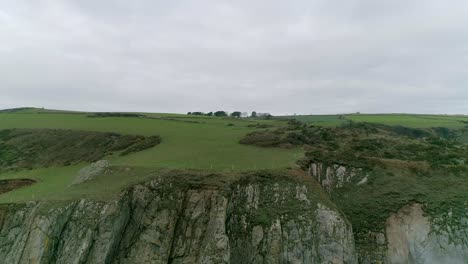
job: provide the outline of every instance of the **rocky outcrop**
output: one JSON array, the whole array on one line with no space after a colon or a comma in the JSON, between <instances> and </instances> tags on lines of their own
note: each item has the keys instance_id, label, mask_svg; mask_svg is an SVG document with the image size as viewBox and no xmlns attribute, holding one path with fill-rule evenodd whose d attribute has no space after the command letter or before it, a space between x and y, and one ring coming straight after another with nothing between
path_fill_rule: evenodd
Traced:
<instances>
[{"instance_id":1,"label":"rocky outcrop","mask_svg":"<svg viewBox=\"0 0 468 264\"><path fill-rule=\"evenodd\" d=\"M282 186L277 183L270 186L247 185L246 187L238 187L232 195L231 214L228 224L228 231L231 247L231 263L357 263L352 229L348 222L336 211L319 203L312 205L312 201L308 197L308 189L303 186L295 186L296 191L292 192L293 186ZM269 204L278 206L274 210L280 214L274 213L266 208ZM283 206L289 206L291 210L287 213L281 214ZM316 209L312 210L304 210L311 207Z\"/></svg>"},{"instance_id":2,"label":"rocky outcrop","mask_svg":"<svg viewBox=\"0 0 468 264\"><path fill-rule=\"evenodd\" d=\"M393 214L387 219L386 226L386 234L388 242L387 261L390 263L400 264L407 263L442 263L461 264L468 263L468 219L464 217L458 225L452 226L449 224L445 227L433 224L430 218L425 216L421 204L413 204L403 208L397 213Z\"/></svg>"},{"instance_id":3,"label":"rocky outcrop","mask_svg":"<svg viewBox=\"0 0 468 264\"><path fill-rule=\"evenodd\" d=\"M330 164L324 163L314 162L309 165L309 175L311 176L319 182L326 192L331 193L334 189L343 187L346 183L356 182L356 185L366 184L369 176L366 174L362 168L356 168L351 166L347 166L339 164Z\"/></svg>"},{"instance_id":4,"label":"rocky outcrop","mask_svg":"<svg viewBox=\"0 0 468 264\"><path fill-rule=\"evenodd\" d=\"M229 188L201 185L178 185L174 180L157 178L145 184L137 185L122 193L113 201L101 201L85 200L52 204L33 202L23 205L9 205L1 208L0 259L5 263L183 263L357 263L351 226L328 200L317 200L316 190L296 182L275 182L261 183L253 181L238 182Z\"/></svg>"},{"instance_id":5,"label":"rocky outcrop","mask_svg":"<svg viewBox=\"0 0 468 264\"><path fill-rule=\"evenodd\" d=\"M80 170L71 185L75 185L91 180L100 175L104 173L109 167L109 162L105 160L99 160L81 169Z\"/></svg>"},{"instance_id":6,"label":"rocky outcrop","mask_svg":"<svg viewBox=\"0 0 468 264\"><path fill-rule=\"evenodd\" d=\"M258 178L244 179L227 186L196 184L183 184L167 177L160 177L143 184L133 186L111 201L97 201L85 199L79 201L46 203L32 202L22 205L5 205L0 208L0 263L116 263L120 264L163 263L358 263L352 226L316 184L309 184L303 181L276 179L259 180ZM450 211L436 220L424 214L422 204L411 204L390 215L383 230L368 233L369 246L364 249L358 245L360 263L414 263L445 263L462 264L468 261L468 218L454 219Z\"/></svg>"},{"instance_id":7,"label":"rocky outcrop","mask_svg":"<svg viewBox=\"0 0 468 264\"><path fill-rule=\"evenodd\" d=\"M421 204L413 203L402 208L398 212L385 214L381 226L377 224L361 227L355 235L357 240L356 245L360 263L367 264L381 263L396 264L437 264L441 263L460 264L468 264L468 210L465 203L465 211L452 214L449 202L446 208L439 208L438 211L448 210L445 214L438 216L432 211L430 215L425 213ZM309 173L333 199L348 197L352 199L348 192L340 190L359 190L368 184L372 178L371 173L363 169L336 163L330 163L310 162ZM357 217L361 223L367 220L361 213ZM354 209L344 208L348 213ZM458 203L456 209L461 210ZM382 207L386 203L382 202ZM367 191L371 191L368 187Z\"/></svg>"},{"instance_id":8,"label":"rocky outcrop","mask_svg":"<svg viewBox=\"0 0 468 264\"><path fill-rule=\"evenodd\" d=\"M424 213L422 204L414 203L404 207L396 213L392 213L387 219L385 225L385 229L380 233L370 233L368 241L370 246L368 249L358 248L360 263L367 264L379 263L398 264L438 264L442 263L459 264L464 264L468 263L468 220L466 217L459 219L452 217L450 212L439 217L439 219L433 219Z\"/></svg>"}]
</instances>

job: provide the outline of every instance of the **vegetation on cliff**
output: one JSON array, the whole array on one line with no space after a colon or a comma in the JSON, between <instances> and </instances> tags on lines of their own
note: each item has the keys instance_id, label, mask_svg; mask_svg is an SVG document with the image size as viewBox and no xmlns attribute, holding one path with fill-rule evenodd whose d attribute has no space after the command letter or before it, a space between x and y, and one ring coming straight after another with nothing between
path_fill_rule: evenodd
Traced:
<instances>
[{"instance_id":1,"label":"vegetation on cliff","mask_svg":"<svg viewBox=\"0 0 468 264\"><path fill-rule=\"evenodd\" d=\"M341 181L345 183L331 189L330 194L333 202L342 210L352 223L358 244L361 248L372 247L373 243L369 236L374 233L383 232L386 220L390 214L396 212L406 205L417 202L424 205L424 209L441 228L448 228L462 225L461 220L466 215L468 198L468 146L461 143L462 131L448 128L415 128L366 123L347 122L337 127L319 127L290 120L288 127L251 133L239 142L265 147L278 147L290 145L303 146L306 150L306 157L298 163L306 170L312 164L321 164L320 178L347 177L343 173L339 176L332 176L329 170L334 166L340 166L344 168L358 168L362 173L354 179L333 179L329 181Z\"/></svg>"}]
</instances>

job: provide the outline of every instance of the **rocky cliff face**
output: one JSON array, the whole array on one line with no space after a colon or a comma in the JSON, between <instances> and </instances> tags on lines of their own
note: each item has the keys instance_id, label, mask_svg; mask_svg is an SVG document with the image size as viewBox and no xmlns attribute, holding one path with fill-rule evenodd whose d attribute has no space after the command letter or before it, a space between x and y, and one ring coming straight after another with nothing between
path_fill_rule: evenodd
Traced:
<instances>
[{"instance_id":1,"label":"rocky cliff face","mask_svg":"<svg viewBox=\"0 0 468 264\"><path fill-rule=\"evenodd\" d=\"M106 202L86 200L56 204L32 202L25 205L9 205L1 208L0 258L3 263L193 263L357 263L351 226L320 191L298 182L288 181L283 182L248 180L240 181L226 187L203 185L180 185L169 179L158 178L144 184L137 185L122 193L115 200Z\"/></svg>"},{"instance_id":2,"label":"rocky cliff face","mask_svg":"<svg viewBox=\"0 0 468 264\"><path fill-rule=\"evenodd\" d=\"M387 258L388 263L468 263L468 219L464 218L456 225L447 224L444 226L433 224L430 218L424 215L421 204L412 204L403 208L398 212L393 214L387 219L386 226L386 236L388 241Z\"/></svg>"},{"instance_id":3,"label":"rocky cliff face","mask_svg":"<svg viewBox=\"0 0 468 264\"><path fill-rule=\"evenodd\" d=\"M433 217L424 212L424 206L419 203L410 202L405 206L387 214L388 217L380 229L374 226L368 230L360 230L361 234L355 234L355 239L366 232L366 239L362 245L357 242L356 249L359 255L359 262L366 264L380 263L399 264L438 264L442 263L459 264L468 264L468 205L465 201L465 216L453 216L448 204L446 213ZM361 169L337 164L314 163L309 166L309 175L316 179L329 194L341 188L359 189L360 185L367 184L371 176ZM338 195L349 195L346 191Z\"/></svg>"},{"instance_id":4,"label":"rocky cliff face","mask_svg":"<svg viewBox=\"0 0 468 264\"><path fill-rule=\"evenodd\" d=\"M355 239L351 225L330 200L330 196L310 177L298 179L291 177L272 177L263 175L240 178L224 185L184 181L179 178L157 177L143 184L136 185L121 193L111 201L98 201L87 199L65 202L32 202L22 205L5 205L0 208L0 263L7 263L159 263L358 263L358 253L360 263L435 263L466 264L468 260L468 218L454 218L450 210L436 219L424 213L424 205L412 203L390 214L380 230L368 230L364 248ZM367 185L366 179L374 179L359 168L349 168L336 164L329 165L315 164L310 172L329 194L350 186L355 188ZM221 182L220 178L214 178L213 182Z\"/></svg>"},{"instance_id":5,"label":"rocky cliff face","mask_svg":"<svg viewBox=\"0 0 468 264\"><path fill-rule=\"evenodd\" d=\"M326 192L331 193L334 189L342 187L346 184L354 182L358 185L366 183L368 179L368 175L364 172L362 168L357 168L349 166L339 164L315 163L315 162L309 165L309 174L320 183L322 187Z\"/></svg>"},{"instance_id":6,"label":"rocky cliff face","mask_svg":"<svg viewBox=\"0 0 468 264\"><path fill-rule=\"evenodd\" d=\"M357 263L351 227L340 213L319 203L314 205L308 197L308 189L304 186L286 186L276 183L269 186L262 186L249 184L245 187L240 186L233 192L231 208L232 213L228 223L228 232L231 241L232 263ZM266 208L273 204L281 205L275 209L277 212L286 211L284 207L290 207L289 213L276 214ZM268 195L262 198L262 193ZM306 208L315 208L310 211Z\"/></svg>"},{"instance_id":7,"label":"rocky cliff face","mask_svg":"<svg viewBox=\"0 0 468 264\"><path fill-rule=\"evenodd\" d=\"M397 212L390 214L386 221L384 230L380 233L369 233L369 244L373 244L371 249L362 250L358 245L357 249L360 255L360 263L364 263L415 264L437 264L441 263L460 264L464 264L468 263L468 218L455 219L444 224L438 224L429 216L424 213L422 204L414 203L406 206ZM447 217L447 215L441 217Z\"/></svg>"}]
</instances>

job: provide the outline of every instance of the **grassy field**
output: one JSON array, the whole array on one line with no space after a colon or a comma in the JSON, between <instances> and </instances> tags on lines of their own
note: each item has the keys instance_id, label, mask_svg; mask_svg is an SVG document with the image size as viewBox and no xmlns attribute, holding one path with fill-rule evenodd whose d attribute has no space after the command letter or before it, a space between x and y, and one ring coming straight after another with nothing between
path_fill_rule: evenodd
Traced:
<instances>
[{"instance_id":1,"label":"grassy field","mask_svg":"<svg viewBox=\"0 0 468 264\"><path fill-rule=\"evenodd\" d=\"M74 186L69 186L81 168L87 164L83 164L63 167L54 167L6 173L0 175L0 179L5 179L28 178L38 181L38 183L9 192L0 195L0 203L21 203L33 200L44 201L61 201L84 198L89 198L103 200L111 198L122 189L132 184L140 182L156 175L157 170L149 168L133 167L129 167L128 170L119 169L127 167L115 167L110 172L100 176L93 180Z\"/></svg>"},{"instance_id":2,"label":"grassy field","mask_svg":"<svg viewBox=\"0 0 468 264\"><path fill-rule=\"evenodd\" d=\"M114 192L149 175L147 172L163 169L197 169L217 171L242 171L246 170L284 168L295 166L295 161L303 156L303 149L273 149L242 145L237 142L246 134L257 129L247 126L259 123L275 126L282 126L286 122L278 121L272 121L244 120L225 118L191 116L172 114L152 114L147 118L120 117L102 118L89 118L87 113L64 113L53 111L34 111L29 109L13 113L0 113L0 129L19 128L44 128L107 132L111 132L149 136L160 135L162 139L162 143L153 148L124 156L114 155L106 157L113 166L130 167L134 173L119 173L101 180L94 180L79 187L69 187L79 170L88 164L82 164L74 166L56 167L19 171L0 174L0 179L19 178L29 178L37 180L36 184L7 193L0 196L0 203L19 202L44 199L51 200L72 199L80 196L89 196L97 198L108 197L104 194Z\"/></svg>"},{"instance_id":3,"label":"grassy field","mask_svg":"<svg viewBox=\"0 0 468 264\"><path fill-rule=\"evenodd\" d=\"M244 120L213 118L176 118L172 119L122 118L89 118L84 114L29 114L15 113L13 114L0 114L0 129L13 128L45 128L81 130L143 135L147 136L158 135L162 136L162 143L154 148L124 157L111 157L112 164L119 165L139 166L163 168L180 168L245 170L250 169L285 167L292 165L296 159L302 154L300 149L287 150L283 149L269 149L253 147L238 144L238 142L245 134L254 130L246 125L258 122ZM200 123L190 122L195 120L201 119ZM263 122L275 123L275 121L265 121ZM233 126L227 126L230 122Z\"/></svg>"}]
</instances>

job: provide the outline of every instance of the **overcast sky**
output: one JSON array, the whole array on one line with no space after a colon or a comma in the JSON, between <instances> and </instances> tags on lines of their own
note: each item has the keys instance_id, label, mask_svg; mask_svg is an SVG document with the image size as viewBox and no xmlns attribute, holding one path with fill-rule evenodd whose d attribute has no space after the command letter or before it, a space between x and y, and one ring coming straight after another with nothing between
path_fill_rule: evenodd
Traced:
<instances>
[{"instance_id":1,"label":"overcast sky","mask_svg":"<svg viewBox=\"0 0 468 264\"><path fill-rule=\"evenodd\" d=\"M274 114L315 114L357 112L468 113L468 1L464 0L295 0L291 1L253 0L224 1L220 0L137 1L55 0L10 0L0 4L0 108L31 106L71 110L173 112L229 110L270 112Z\"/></svg>"}]
</instances>

